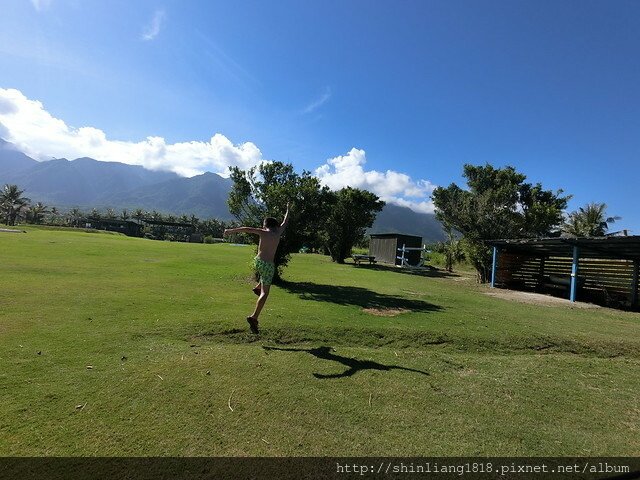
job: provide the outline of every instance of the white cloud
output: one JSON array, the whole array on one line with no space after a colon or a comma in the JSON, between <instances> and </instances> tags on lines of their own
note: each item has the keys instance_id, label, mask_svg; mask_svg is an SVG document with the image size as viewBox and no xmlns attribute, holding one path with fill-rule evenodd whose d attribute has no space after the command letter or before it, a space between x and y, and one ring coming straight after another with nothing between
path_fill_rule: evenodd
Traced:
<instances>
[{"instance_id":1,"label":"white cloud","mask_svg":"<svg viewBox=\"0 0 640 480\"><path fill-rule=\"evenodd\" d=\"M326 87L323 94L318 98L309 104L302 112L306 114L311 113L318 108L328 101L331 97L332 93L330 87Z\"/></svg>"},{"instance_id":2,"label":"white cloud","mask_svg":"<svg viewBox=\"0 0 640 480\"><path fill-rule=\"evenodd\" d=\"M428 199L435 186L428 181L424 180L413 181L408 175L391 170L384 172L373 170L365 171L366 155L364 150L352 148L347 154L330 159L314 172L323 184L335 190L348 186L369 190L377 195L383 200L389 203L411 208L412 210L424 213L432 213L434 209L433 203Z\"/></svg>"},{"instance_id":3,"label":"white cloud","mask_svg":"<svg viewBox=\"0 0 640 480\"><path fill-rule=\"evenodd\" d=\"M52 0L31 0L31 2L37 11L41 11L47 9L51 4Z\"/></svg>"},{"instance_id":4,"label":"white cloud","mask_svg":"<svg viewBox=\"0 0 640 480\"><path fill-rule=\"evenodd\" d=\"M209 141L191 141L170 144L160 136L150 136L138 142L109 139L103 130L90 126L74 128L49 113L41 102L29 99L17 89L0 89L0 137L16 145L21 151L38 160L46 160L52 158L70 158L89 157L102 161L115 161L133 165L140 165L148 169L172 171L180 175L189 177L210 171L227 177L229 165L246 169L267 161L254 143L233 144L228 138L219 133L214 134ZM414 180L406 174L391 170L383 172L365 169L366 155L364 150L353 148L347 154L330 159L314 171L322 183L333 189L338 189L347 186L369 190L388 203L405 206L419 212L431 213L434 209L429 197L435 186L426 180Z\"/></svg>"},{"instance_id":5,"label":"white cloud","mask_svg":"<svg viewBox=\"0 0 640 480\"><path fill-rule=\"evenodd\" d=\"M142 35L142 39L146 41L152 40L156 38L160 31L161 27L166 15L163 10L156 10L150 22L144 29Z\"/></svg>"},{"instance_id":6,"label":"white cloud","mask_svg":"<svg viewBox=\"0 0 640 480\"><path fill-rule=\"evenodd\" d=\"M139 142L120 141L109 139L102 130L88 126L77 128L70 127L63 120L53 117L44 107L41 102L28 99L18 90L0 88L0 131L4 139L17 145L22 151L38 160L63 157L71 159L87 156L102 161L113 161L142 166L154 170L169 170L184 176L192 176L209 171L228 176L228 166L236 166L245 169L265 161L258 147L251 142L235 145L222 134L216 133L208 142L194 141L168 144L163 137L151 136Z\"/></svg>"}]
</instances>

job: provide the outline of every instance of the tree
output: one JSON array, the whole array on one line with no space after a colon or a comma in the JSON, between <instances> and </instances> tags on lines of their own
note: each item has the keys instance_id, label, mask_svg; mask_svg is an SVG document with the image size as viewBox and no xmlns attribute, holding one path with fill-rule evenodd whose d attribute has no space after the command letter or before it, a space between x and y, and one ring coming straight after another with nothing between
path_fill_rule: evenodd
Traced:
<instances>
[{"instance_id":1,"label":"tree","mask_svg":"<svg viewBox=\"0 0 640 480\"><path fill-rule=\"evenodd\" d=\"M133 214L133 218L140 222L141 221L145 218L146 214L142 209L139 208L135 210Z\"/></svg>"},{"instance_id":2,"label":"tree","mask_svg":"<svg viewBox=\"0 0 640 480\"><path fill-rule=\"evenodd\" d=\"M67 222L76 227L78 227L83 216L82 212L77 208L72 208L69 212L67 216Z\"/></svg>"},{"instance_id":3,"label":"tree","mask_svg":"<svg viewBox=\"0 0 640 480\"><path fill-rule=\"evenodd\" d=\"M347 187L331 194L330 211L324 225L322 236L333 261L344 264L344 259L349 256L354 245L364 239L366 229L372 226L378 212L382 210L385 203L372 193L368 191Z\"/></svg>"},{"instance_id":4,"label":"tree","mask_svg":"<svg viewBox=\"0 0 640 480\"><path fill-rule=\"evenodd\" d=\"M48 209L45 205L39 202L34 205L32 205L28 208L26 212L26 216L27 222L34 224L40 224L43 222L45 214L48 213Z\"/></svg>"},{"instance_id":5,"label":"tree","mask_svg":"<svg viewBox=\"0 0 640 480\"><path fill-rule=\"evenodd\" d=\"M224 230L232 226L228 223L215 219L208 219L195 224L196 228L196 231L200 233L204 236L210 236L216 238L222 238Z\"/></svg>"},{"instance_id":6,"label":"tree","mask_svg":"<svg viewBox=\"0 0 640 480\"><path fill-rule=\"evenodd\" d=\"M448 225L462 234L466 256L472 262L478 273L479 282L485 283L490 278L491 253L484 241L492 239L529 238L549 235L562 224L564 211L571 196L562 196L562 189L555 192L543 189L540 183L533 185L525 182L526 176L517 172L513 167L495 168L488 164L484 166L475 166L466 164L464 168L464 176L467 181L468 190L463 189L453 183L448 187L439 187L435 189L432 196L436 209L436 216L444 225Z\"/></svg>"},{"instance_id":7,"label":"tree","mask_svg":"<svg viewBox=\"0 0 640 480\"><path fill-rule=\"evenodd\" d=\"M112 220L117 218L117 215L114 209L113 208L109 208L106 210L105 217L106 219L110 219Z\"/></svg>"},{"instance_id":8,"label":"tree","mask_svg":"<svg viewBox=\"0 0 640 480\"><path fill-rule=\"evenodd\" d=\"M128 220L132 217L131 216L127 209L122 209L120 216L120 219L124 221Z\"/></svg>"},{"instance_id":9,"label":"tree","mask_svg":"<svg viewBox=\"0 0 640 480\"><path fill-rule=\"evenodd\" d=\"M563 232L571 236L580 237L604 236L607 232L610 224L622 218L618 216L608 217L606 215L607 204L603 203L588 203L585 207L581 207L576 211L570 213L562 228Z\"/></svg>"},{"instance_id":10,"label":"tree","mask_svg":"<svg viewBox=\"0 0 640 480\"><path fill-rule=\"evenodd\" d=\"M293 205L289 218L289 224L280 242L274 259L276 267L275 282L280 279L281 272L288 262L291 253L299 251L303 245L317 246L319 242L319 232L327 213L327 205L330 195L328 187L322 187L318 179L305 170L300 175L295 172L292 165L280 162L264 163L245 171L235 167L230 168L233 185L228 198L229 210L242 225L253 226L261 226L264 218L270 216L282 220L288 201ZM256 243L258 239L252 236L251 241Z\"/></svg>"},{"instance_id":11,"label":"tree","mask_svg":"<svg viewBox=\"0 0 640 480\"><path fill-rule=\"evenodd\" d=\"M463 243L460 238L457 237L453 228L449 225L443 225L448 240L442 243L441 251L445 256L445 267L448 272L453 272L453 264L464 260L464 252Z\"/></svg>"},{"instance_id":12,"label":"tree","mask_svg":"<svg viewBox=\"0 0 640 480\"><path fill-rule=\"evenodd\" d=\"M49 222L50 224L54 224L58 222L60 213L56 206L50 208L52 209L49 212L50 216L49 218Z\"/></svg>"},{"instance_id":13,"label":"tree","mask_svg":"<svg viewBox=\"0 0 640 480\"><path fill-rule=\"evenodd\" d=\"M30 202L30 199L23 196L24 191L19 189L17 185L5 184L3 189L0 193L0 211L4 219L4 223L7 225L14 225L18 216L26 209Z\"/></svg>"},{"instance_id":14,"label":"tree","mask_svg":"<svg viewBox=\"0 0 640 480\"><path fill-rule=\"evenodd\" d=\"M154 210L148 214L151 220L156 221L163 221L164 219L163 215L155 210Z\"/></svg>"}]
</instances>

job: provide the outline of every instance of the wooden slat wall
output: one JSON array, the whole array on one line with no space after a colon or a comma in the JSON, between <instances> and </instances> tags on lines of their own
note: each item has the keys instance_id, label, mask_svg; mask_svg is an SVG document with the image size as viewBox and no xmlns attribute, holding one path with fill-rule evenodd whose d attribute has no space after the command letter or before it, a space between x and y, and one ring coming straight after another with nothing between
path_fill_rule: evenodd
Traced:
<instances>
[{"instance_id":1,"label":"wooden slat wall","mask_svg":"<svg viewBox=\"0 0 640 480\"><path fill-rule=\"evenodd\" d=\"M539 283L540 269L541 258L507 253L501 253L498 257L498 266L496 274L496 284L500 286L508 287L518 287L528 289L535 289Z\"/></svg>"},{"instance_id":2,"label":"wooden slat wall","mask_svg":"<svg viewBox=\"0 0 640 480\"><path fill-rule=\"evenodd\" d=\"M606 260L586 259L579 262L578 276L585 277L585 282L584 289L603 293L605 287L608 293L627 297L630 301L631 293L631 287L633 271L633 262L624 260Z\"/></svg>"},{"instance_id":3,"label":"wooden slat wall","mask_svg":"<svg viewBox=\"0 0 640 480\"><path fill-rule=\"evenodd\" d=\"M578 296L592 301L603 302L609 301L613 298L620 302L631 302L631 288L633 277L633 261L620 260L579 259L578 276L584 278L584 285ZM498 258L498 267L496 277L496 284L501 287L532 290L543 289L542 277L551 275L567 277L571 275L572 259L568 257L550 257L544 259L544 268L540 269L543 258L509 253L501 253ZM640 299L640 284L637 291Z\"/></svg>"}]
</instances>

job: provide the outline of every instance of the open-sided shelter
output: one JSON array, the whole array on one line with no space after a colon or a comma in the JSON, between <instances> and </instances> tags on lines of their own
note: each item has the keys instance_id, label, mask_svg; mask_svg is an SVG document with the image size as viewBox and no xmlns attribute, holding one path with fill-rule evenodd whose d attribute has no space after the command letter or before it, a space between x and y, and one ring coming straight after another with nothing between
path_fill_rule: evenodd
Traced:
<instances>
[{"instance_id":1,"label":"open-sided shelter","mask_svg":"<svg viewBox=\"0 0 640 480\"><path fill-rule=\"evenodd\" d=\"M640 262L640 236L623 236L619 237L519 239L515 240L495 240L487 242L493 249L492 287L537 291L547 293L555 293L565 296L571 300L590 301L617 307L638 308L638 299L639 293L638 278Z\"/></svg>"},{"instance_id":2,"label":"open-sided shelter","mask_svg":"<svg viewBox=\"0 0 640 480\"><path fill-rule=\"evenodd\" d=\"M142 222L132 219L124 220L115 218L111 219L107 218L90 217L84 220L85 225L89 228L93 228L99 230L113 231L116 232L123 233L128 236L138 237L142 236L142 230L143 226Z\"/></svg>"}]
</instances>

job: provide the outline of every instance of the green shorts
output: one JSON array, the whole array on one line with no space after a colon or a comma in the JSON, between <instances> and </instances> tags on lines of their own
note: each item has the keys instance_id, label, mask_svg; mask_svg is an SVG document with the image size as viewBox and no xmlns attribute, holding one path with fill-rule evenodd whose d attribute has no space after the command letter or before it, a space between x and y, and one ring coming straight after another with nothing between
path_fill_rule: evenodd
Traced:
<instances>
[{"instance_id":1,"label":"green shorts","mask_svg":"<svg viewBox=\"0 0 640 480\"><path fill-rule=\"evenodd\" d=\"M264 285L271 285L272 281L275 271L275 267L274 263L265 261L259 258L260 257L255 257L254 262L255 267L260 276L260 282Z\"/></svg>"}]
</instances>

